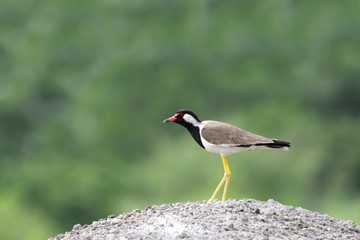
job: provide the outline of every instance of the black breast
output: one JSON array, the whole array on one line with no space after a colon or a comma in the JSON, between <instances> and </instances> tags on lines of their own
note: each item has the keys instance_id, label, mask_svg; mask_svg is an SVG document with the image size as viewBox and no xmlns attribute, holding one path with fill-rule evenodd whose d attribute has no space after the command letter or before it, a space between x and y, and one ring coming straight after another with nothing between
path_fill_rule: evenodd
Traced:
<instances>
[{"instance_id":1,"label":"black breast","mask_svg":"<svg viewBox=\"0 0 360 240\"><path fill-rule=\"evenodd\" d=\"M200 129L201 128L197 127L191 126L193 127L187 128L194 139L203 149L204 147L201 140L200 133Z\"/></svg>"},{"instance_id":2,"label":"black breast","mask_svg":"<svg viewBox=\"0 0 360 240\"><path fill-rule=\"evenodd\" d=\"M192 124L185 121L184 121L177 123L185 127L190 133L194 139L201 147L205 149L202 143L200 135L200 128Z\"/></svg>"}]
</instances>

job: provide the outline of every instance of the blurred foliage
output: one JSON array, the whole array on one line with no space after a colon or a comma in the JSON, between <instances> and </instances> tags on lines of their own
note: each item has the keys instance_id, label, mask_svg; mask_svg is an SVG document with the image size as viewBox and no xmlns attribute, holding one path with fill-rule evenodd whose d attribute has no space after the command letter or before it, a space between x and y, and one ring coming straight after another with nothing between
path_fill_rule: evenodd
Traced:
<instances>
[{"instance_id":1,"label":"blurred foliage","mask_svg":"<svg viewBox=\"0 0 360 240\"><path fill-rule=\"evenodd\" d=\"M224 173L220 158L199 148L186 131L175 125L162 125L162 120L181 108L188 108L199 114L199 119L214 119L227 122L259 134L293 142L290 152L268 151L246 152L230 156L229 163L233 173L227 197L265 200L272 198L285 204L300 206L346 220L351 219L360 224L360 152L357 147L360 137L360 1L279 1L214 0L188 1L147 1L143 0L125 1L106 0L102 1L46 1L42 0L6 1L0 2L0 223L0 239L43 239L71 229L75 223L85 224L113 213L117 214L150 205L182 201L197 201L209 198Z\"/></svg>"}]
</instances>

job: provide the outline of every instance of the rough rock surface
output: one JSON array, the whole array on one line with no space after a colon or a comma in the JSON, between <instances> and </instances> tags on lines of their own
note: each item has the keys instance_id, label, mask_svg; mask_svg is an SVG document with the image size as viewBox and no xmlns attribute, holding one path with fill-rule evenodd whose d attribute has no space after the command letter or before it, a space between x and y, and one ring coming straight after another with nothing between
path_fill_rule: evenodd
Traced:
<instances>
[{"instance_id":1,"label":"rough rock surface","mask_svg":"<svg viewBox=\"0 0 360 240\"><path fill-rule=\"evenodd\" d=\"M344 221L332 218L329 216L307 210L302 208L283 205L273 200L269 200L265 202L250 199L238 200L230 199L223 204L216 200L211 206L204 202L186 202L147 207L143 210L136 209L129 213L122 214L118 216L112 215L88 225L76 224L71 231L49 239L51 240L96 239L144 239L250 239L360 239L360 227L351 221Z\"/></svg>"}]
</instances>

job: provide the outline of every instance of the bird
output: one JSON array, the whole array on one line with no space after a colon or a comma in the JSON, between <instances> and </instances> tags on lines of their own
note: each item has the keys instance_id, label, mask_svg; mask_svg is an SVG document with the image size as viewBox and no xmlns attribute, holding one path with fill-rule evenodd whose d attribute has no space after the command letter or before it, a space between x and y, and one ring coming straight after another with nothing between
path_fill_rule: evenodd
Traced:
<instances>
[{"instance_id":1,"label":"bird","mask_svg":"<svg viewBox=\"0 0 360 240\"><path fill-rule=\"evenodd\" d=\"M211 153L220 154L224 169L224 175L207 204L212 204L219 190L225 182L222 198L222 203L224 203L231 174L229 166L225 156L243 151L258 149L269 149L288 150L290 146L290 142L264 137L247 131L223 122L212 120L201 121L194 112L186 109L180 109L171 117L164 120L163 123L173 122L179 124L187 129L193 138L202 148Z\"/></svg>"}]
</instances>

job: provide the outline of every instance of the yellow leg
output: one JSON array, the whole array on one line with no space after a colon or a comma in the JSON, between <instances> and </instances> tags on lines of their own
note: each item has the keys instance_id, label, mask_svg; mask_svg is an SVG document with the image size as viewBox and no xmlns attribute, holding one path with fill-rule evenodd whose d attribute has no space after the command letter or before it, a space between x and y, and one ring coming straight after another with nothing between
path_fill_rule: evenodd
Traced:
<instances>
[{"instance_id":1,"label":"yellow leg","mask_svg":"<svg viewBox=\"0 0 360 240\"><path fill-rule=\"evenodd\" d=\"M223 204L224 203L227 190L231 174L228 163L225 157L225 156L222 155L222 159L225 172L224 176L226 181L225 184L222 200Z\"/></svg>"},{"instance_id":2,"label":"yellow leg","mask_svg":"<svg viewBox=\"0 0 360 240\"><path fill-rule=\"evenodd\" d=\"M208 204L211 204L213 201L216 195L223 184L225 181L224 193L223 191L222 202L224 203L227 190L231 174L227 161L225 156L221 155L224 168L224 170L225 172L223 177L216 189L214 193L210 199L208 200Z\"/></svg>"},{"instance_id":3,"label":"yellow leg","mask_svg":"<svg viewBox=\"0 0 360 240\"><path fill-rule=\"evenodd\" d=\"M225 180L225 174L224 176L220 182L212 196L208 201L208 204L211 204L213 201L216 195L223 184Z\"/></svg>"}]
</instances>

